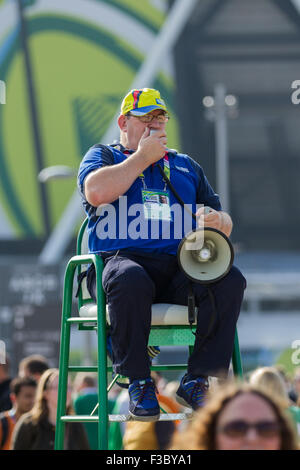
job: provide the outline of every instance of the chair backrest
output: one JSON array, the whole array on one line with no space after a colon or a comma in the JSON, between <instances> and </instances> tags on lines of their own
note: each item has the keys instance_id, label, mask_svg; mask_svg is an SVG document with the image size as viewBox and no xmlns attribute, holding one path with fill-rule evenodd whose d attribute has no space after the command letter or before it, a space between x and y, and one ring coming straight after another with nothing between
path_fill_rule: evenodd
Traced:
<instances>
[{"instance_id":1,"label":"chair backrest","mask_svg":"<svg viewBox=\"0 0 300 470\"><path fill-rule=\"evenodd\" d=\"M79 255L88 253L88 235L87 230L88 218L85 218L80 227L77 238L77 250L76 254Z\"/></svg>"}]
</instances>

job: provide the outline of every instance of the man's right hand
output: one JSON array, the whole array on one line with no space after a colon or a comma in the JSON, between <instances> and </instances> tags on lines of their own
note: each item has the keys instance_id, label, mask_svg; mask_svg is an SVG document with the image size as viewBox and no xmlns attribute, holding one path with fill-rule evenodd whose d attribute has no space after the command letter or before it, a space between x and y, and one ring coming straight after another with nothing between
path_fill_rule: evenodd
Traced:
<instances>
[{"instance_id":1,"label":"man's right hand","mask_svg":"<svg viewBox=\"0 0 300 470\"><path fill-rule=\"evenodd\" d=\"M102 204L108 204L114 201L121 195L125 193L136 179L147 167L161 159L165 155L167 140L165 130L158 130L150 136L150 128L147 127L144 132L139 142L138 149L121 163L113 165L108 165L91 172L86 178L84 187L86 199L92 206L97 207Z\"/></svg>"},{"instance_id":2,"label":"man's right hand","mask_svg":"<svg viewBox=\"0 0 300 470\"><path fill-rule=\"evenodd\" d=\"M164 156L166 151L167 137L165 130L155 129L155 132L150 135L150 128L147 126L139 142L137 151L146 161L149 165L158 161Z\"/></svg>"}]
</instances>

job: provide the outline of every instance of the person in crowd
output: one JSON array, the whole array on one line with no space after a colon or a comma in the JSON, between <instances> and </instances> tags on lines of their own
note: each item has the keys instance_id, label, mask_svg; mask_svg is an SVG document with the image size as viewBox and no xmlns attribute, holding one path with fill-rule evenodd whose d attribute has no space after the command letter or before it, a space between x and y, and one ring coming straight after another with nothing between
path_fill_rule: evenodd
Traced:
<instances>
[{"instance_id":1,"label":"person in crowd","mask_svg":"<svg viewBox=\"0 0 300 470\"><path fill-rule=\"evenodd\" d=\"M295 405L297 401L297 396L293 386L292 377L290 373L288 372L284 366L280 364L278 364L274 365L275 368L279 373L284 381L290 399Z\"/></svg>"},{"instance_id":2,"label":"person in crowd","mask_svg":"<svg viewBox=\"0 0 300 470\"><path fill-rule=\"evenodd\" d=\"M293 419L297 432L300 427L300 416L299 409L290 398L286 383L281 375L275 367L260 367L252 372L249 379L250 383L262 389L276 397L282 402L282 406L289 412Z\"/></svg>"},{"instance_id":3,"label":"person in crowd","mask_svg":"<svg viewBox=\"0 0 300 470\"><path fill-rule=\"evenodd\" d=\"M31 411L21 416L15 427L12 438L12 450L54 450L57 407L58 383L59 371L56 369L48 369L41 376L38 384L36 397L34 405ZM89 446L87 438L83 427L81 423L66 423L66 442L65 446L66 450L88 450ZM71 404L72 387L69 383L67 397L67 414L72 414L73 410Z\"/></svg>"},{"instance_id":4,"label":"person in crowd","mask_svg":"<svg viewBox=\"0 0 300 470\"><path fill-rule=\"evenodd\" d=\"M124 421L112 421L109 426L108 445L109 450L123 450L123 439L125 432L127 423ZM111 412L113 414L120 415L124 415L128 414L128 404L129 400L128 391L124 388L117 385L115 387L118 391L116 396L114 398L114 405Z\"/></svg>"},{"instance_id":5,"label":"person in crowd","mask_svg":"<svg viewBox=\"0 0 300 470\"><path fill-rule=\"evenodd\" d=\"M13 405L12 409L1 413L0 416L0 450L9 450L11 446L11 440L13 431L16 424L20 417L25 413L29 412L32 408L34 403L37 385L34 379L27 377L19 378L21 377L17 377L10 383L10 398Z\"/></svg>"},{"instance_id":6,"label":"person in crowd","mask_svg":"<svg viewBox=\"0 0 300 470\"><path fill-rule=\"evenodd\" d=\"M97 374L96 374L92 372L78 372L75 377L73 384L73 389L75 397L76 396L83 396L87 394L98 394L97 389L98 391L97 384Z\"/></svg>"},{"instance_id":7,"label":"person in crowd","mask_svg":"<svg viewBox=\"0 0 300 470\"><path fill-rule=\"evenodd\" d=\"M268 366L266 367L260 367L251 372L249 379L249 383L254 385L265 390L270 394L274 394L278 400L281 400L284 407L287 407L291 405L287 390L286 385L281 375L275 367Z\"/></svg>"},{"instance_id":8,"label":"person in crowd","mask_svg":"<svg viewBox=\"0 0 300 470\"><path fill-rule=\"evenodd\" d=\"M205 406L195 414L193 421L183 432L176 433L170 448L174 450L184 449L189 450L298 450L297 436L290 420L280 402L263 390L248 383L232 383L220 386L208 399Z\"/></svg>"},{"instance_id":9,"label":"person in crowd","mask_svg":"<svg viewBox=\"0 0 300 470\"><path fill-rule=\"evenodd\" d=\"M223 211L219 198L209 183L201 166L191 157L167 148L166 124L169 118L166 105L158 90L144 88L132 90L123 100L118 121L120 132L120 142L109 145L96 144L89 150L81 162L78 175L78 186L88 218L89 251L101 255L105 263L102 281L108 305L111 329L112 355L114 372L129 378L129 413L137 420L159 420L160 410L153 381L150 375L150 363L147 349L151 323L151 307L154 302L187 305L187 301L190 283L178 265L177 249L184 233L183 221L186 217L185 208L180 221L172 213L172 208L190 205L195 217L191 217L191 229L199 225L213 227L229 238L232 228L231 216ZM187 373L183 376L177 391L177 400L195 410L204 404L209 385L208 376L227 375L233 349L235 331L246 282L239 269L233 266L224 278L217 281L210 287L218 312L211 330L211 320L214 307L206 287L195 282L193 286L198 317L194 348L188 362ZM92 265L87 272L87 285L92 298L96 298L95 272ZM140 209L139 226L143 233L134 233L137 204ZM155 218L157 231L152 237L152 222Z\"/></svg>"},{"instance_id":10,"label":"person in crowd","mask_svg":"<svg viewBox=\"0 0 300 470\"><path fill-rule=\"evenodd\" d=\"M127 421L125 431L123 438L123 450L165 450L170 443L170 441L175 430L175 426L174 422L170 420L166 421L152 421L144 422L135 420L133 421Z\"/></svg>"},{"instance_id":11,"label":"person in crowd","mask_svg":"<svg viewBox=\"0 0 300 470\"><path fill-rule=\"evenodd\" d=\"M10 384L12 379L10 375L10 369L9 360L6 355L6 361L4 364L0 364L0 412L8 410L12 407L12 403L10 397Z\"/></svg>"},{"instance_id":12,"label":"person in crowd","mask_svg":"<svg viewBox=\"0 0 300 470\"><path fill-rule=\"evenodd\" d=\"M298 367L297 367L294 372L293 379L293 389L295 393L295 397L297 405L298 406L300 407L300 368Z\"/></svg>"},{"instance_id":13,"label":"person in crowd","mask_svg":"<svg viewBox=\"0 0 300 470\"><path fill-rule=\"evenodd\" d=\"M20 361L19 366L19 370L18 375L21 377L32 377L38 382L42 374L48 369L49 369L49 365L47 359L41 355L35 354L26 357Z\"/></svg>"},{"instance_id":14,"label":"person in crowd","mask_svg":"<svg viewBox=\"0 0 300 470\"><path fill-rule=\"evenodd\" d=\"M76 376L73 383L74 395L73 405L76 415L90 415L98 404L97 374L89 373L79 372ZM90 448L94 450L98 449L98 423L84 423L85 428L89 442ZM108 412L111 413L115 401L108 397ZM97 409L94 414L97 415Z\"/></svg>"}]
</instances>

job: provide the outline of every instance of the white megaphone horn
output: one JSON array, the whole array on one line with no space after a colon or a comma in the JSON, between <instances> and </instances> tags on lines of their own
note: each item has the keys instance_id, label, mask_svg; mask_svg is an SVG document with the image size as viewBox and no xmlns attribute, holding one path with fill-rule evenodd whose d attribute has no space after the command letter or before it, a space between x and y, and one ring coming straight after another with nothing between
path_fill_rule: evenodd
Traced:
<instances>
[{"instance_id":1,"label":"white megaphone horn","mask_svg":"<svg viewBox=\"0 0 300 470\"><path fill-rule=\"evenodd\" d=\"M178 247L177 254L178 262L181 269L190 280L203 284L210 284L223 278L229 271L233 263L234 255L232 244L225 234L216 229L208 227L200 227L187 234L181 241Z\"/></svg>"},{"instance_id":2,"label":"white megaphone horn","mask_svg":"<svg viewBox=\"0 0 300 470\"><path fill-rule=\"evenodd\" d=\"M223 278L230 270L233 263L234 255L232 244L226 235L215 228L205 227L199 227L187 234L181 241L178 247L177 253L178 263L181 269L189 280L198 283L206 285L211 299L213 299L213 294L209 288L209 284L213 283ZM191 326L193 325L197 309L195 302L195 297L190 284L188 296L188 319ZM213 313L211 323L206 336L202 341L210 334L217 316L216 311L215 301L212 300Z\"/></svg>"}]
</instances>

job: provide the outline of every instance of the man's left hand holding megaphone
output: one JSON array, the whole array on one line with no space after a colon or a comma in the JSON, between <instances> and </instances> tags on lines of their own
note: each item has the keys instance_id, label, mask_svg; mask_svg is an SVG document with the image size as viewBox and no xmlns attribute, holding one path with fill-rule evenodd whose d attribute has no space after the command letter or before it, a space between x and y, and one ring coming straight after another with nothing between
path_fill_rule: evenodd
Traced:
<instances>
[{"instance_id":1,"label":"man's left hand holding megaphone","mask_svg":"<svg viewBox=\"0 0 300 470\"><path fill-rule=\"evenodd\" d=\"M230 236L232 229L233 224L231 218L227 212L217 211L207 206L203 207L199 208L196 214L198 225L200 227L209 227L214 228L224 233L228 237Z\"/></svg>"}]
</instances>

